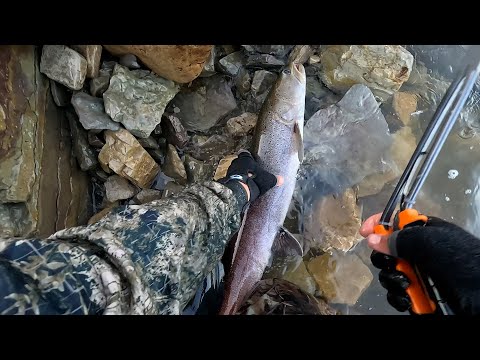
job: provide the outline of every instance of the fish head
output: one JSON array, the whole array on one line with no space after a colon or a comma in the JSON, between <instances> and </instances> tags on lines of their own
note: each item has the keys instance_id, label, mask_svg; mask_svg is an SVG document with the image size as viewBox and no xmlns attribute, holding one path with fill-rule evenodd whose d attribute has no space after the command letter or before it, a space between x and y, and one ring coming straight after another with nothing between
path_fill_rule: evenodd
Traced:
<instances>
[{"instance_id":1,"label":"fish head","mask_svg":"<svg viewBox=\"0 0 480 360\"><path fill-rule=\"evenodd\" d=\"M281 72L278 79L275 84L272 93L275 100L275 105L272 110L276 112L280 121L288 125L292 125L300 120L303 124L305 102L306 80L305 70L302 64L292 62L285 68Z\"/></svg>"}]
</instances>

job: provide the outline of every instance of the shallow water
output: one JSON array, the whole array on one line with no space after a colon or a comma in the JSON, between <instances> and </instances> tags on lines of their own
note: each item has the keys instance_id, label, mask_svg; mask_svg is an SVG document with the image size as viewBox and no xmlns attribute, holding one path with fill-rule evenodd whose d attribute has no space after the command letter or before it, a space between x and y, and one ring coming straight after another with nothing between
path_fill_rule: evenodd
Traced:
<instances>
[{"instance_id":1,"label":"shallow water","mask_svg":"<svg viewBox=\"0 0 480 360\"><path fill-rule=\"evenodd\" d=\"M468 105L457 122L438 158L417 199L416 209L426 214L437 216L457 224L480 237L480 134L476 134L480 129L480 92L474 92L469 100ZM418 98L417 110L411 118L410 126L417 142L428 124L440 100L454 76L455 71L463 68L465 53L475 47L480 51L480 46L463 47L459 45L439 46L406 46L415 56L416 60L410 81L399 90L415 93ZM369 259L370 251L362 241L348 251L357 255L368 267L373 275L373 280L354 305L332 304L344 314L400 314L386 302L386 292L378 282L378 270L372 266ZM289 230L303 237L304 233L303 220L313 208L313 204L322 197L344 188L343 184L325 184L321 176L309 178L309 186L298 188L295 195L296 201L286 221ZM381 212L396 183L396 179L384 187L380 193L358 199L358 204L363 208L362 221L377 212ZM288 262L274 259L275 268L268 269L265 276L285 276L294 270L301 259L292 259ZM392 134L397 130L386 115L392 110L387 103L380 107ZM348 279L356 274L346 274L341 279ZM303 260L307 260L313 255L310 251ZM334 253L332 259L344 255ZM357 156L364 161L368 158L364 156Z\"/></svg>"}]
</instances>

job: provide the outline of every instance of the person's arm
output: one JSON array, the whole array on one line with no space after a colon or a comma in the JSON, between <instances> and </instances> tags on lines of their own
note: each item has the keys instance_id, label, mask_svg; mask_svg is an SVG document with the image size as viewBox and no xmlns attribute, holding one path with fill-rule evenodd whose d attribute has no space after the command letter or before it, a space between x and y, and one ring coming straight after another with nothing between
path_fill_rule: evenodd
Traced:
<instances>
[{"instance_id":1,"label":"person's arm","mask_svg":"<svg viewBox=\"0 0 480 360\"><path fill-rule=\"evenodd\" d=\"M269 183L266 189L251 183L246 187L236 180L225 181L225 185L213 181L189 186L183 191L168 198L141 205L128 205L119 207L95 224L62 230L46 239L0 239L0 314L179 314L205 277L221 258L229 238L239 228L241 212L252 193L258 196L276 184L274 175L268 174ZM233 168L242 161L234 161Z\"/></svg>"},{"instance_id":2,"label":"person's arm","mask_svg":"<svg viewBox=\"0 0 480 360\"><path fill-rule=\"evenodd\" d=\"M374 227L379 221L380 213L366 220L360 231L361 235L367 237L368 244L374 251L371 256L372 264L381 270L379 277L382 286L388 290L387 299L389 303L399 311L409 310L411 306L411 301L405 290L409 285L409 280L405 275L395 269L395 257L401 258L418 267L421 272L431 277L442 298L446 301L455 314L480 314L480 239L474 236L456 225L434 217L429 217L426 226L417 226L398 231L389 236L384 236L373 234Z\"/></svg>"}]
</instances>

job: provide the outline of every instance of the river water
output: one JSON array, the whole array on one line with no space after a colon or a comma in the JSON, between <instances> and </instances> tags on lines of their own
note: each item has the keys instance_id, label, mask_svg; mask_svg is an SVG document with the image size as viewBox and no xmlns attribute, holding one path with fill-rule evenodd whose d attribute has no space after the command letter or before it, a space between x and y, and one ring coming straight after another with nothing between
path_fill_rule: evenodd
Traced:
<instances>
[{"instance_id":1,"label":"river water","mask_svg":"<svg viewBox=\"0 0 480 360\"><path fill-rule=\"evenodd\" d=\"M417 200L416 208L423 213L439 217L457 224L480 237L480 134L476 134L480 127L480 92L477 86L460 118L448 138ZM422 135L442 97L458 70L463 68L469 51L476 47L480 52L480 46L470 46L450 45L446 46L408 45L405 47L415 55L415 61L410 80L399 90L415 94L418 100L416 110L411 116L409 126L417 142ZM370 252L364 241L360 242L346 253L339 251L333 251L329 261L339 262L355 253L374 275L369 285L354 304L329 302L343 314L400 314L386 302L386 291L380 285L378 279L378 270L371 265L369 258ZM382 211L398 178L388 184L377 194L358 198L357 203L361 211L362 222L371 215ZM267 270L264 277L281 276L289 278L302 261L308 262L314 256L310 250L303 258L290 259L288 262L273 258L273 267ZM292 207L292 211L286 221L286 227L301 238L304 234L305 228L303 222L307 211L313 211L311 204L301 204L297 201ZM303 189L297 198L307 198L311 201L319 201L322 197L331 196L332 188L319 183ZM336 271L346 270L338 276L337 291L358 281L358 273L350 265ZM392 112L390 103L381 104L380 109L388 121L391 133L395 132L387 114ZM317 285L317 295L321 294Z\"/></svg>"}]
</instances>

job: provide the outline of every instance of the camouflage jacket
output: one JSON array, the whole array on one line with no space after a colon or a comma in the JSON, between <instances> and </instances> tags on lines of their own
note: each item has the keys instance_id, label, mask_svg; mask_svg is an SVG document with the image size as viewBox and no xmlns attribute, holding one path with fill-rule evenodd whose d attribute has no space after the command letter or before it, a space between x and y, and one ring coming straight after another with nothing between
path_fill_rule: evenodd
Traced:
<instances>
[{"instance_id":1,"label":"camouflage jacket","mask_svg":"<svg viewBox=\"0 0 480 360\"><path fill-rule=\"evenodd\" d=\"M207 182L202 185L192 185L182 192L167 198L142 205L127 205L118 207L100 221L91 225L62 230L46 239L0 239L0 314L179 314L193 296L205 277L214 267L222 256L229 238L239 227L242 207L246 204L245 194L237 188L230 186L233 190L215 182Z\"/></svg>"}]
</instances>

